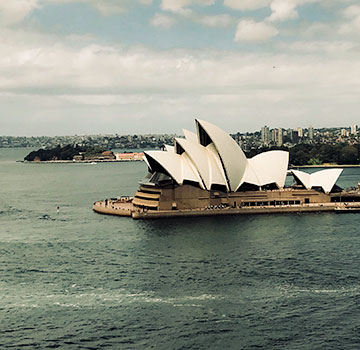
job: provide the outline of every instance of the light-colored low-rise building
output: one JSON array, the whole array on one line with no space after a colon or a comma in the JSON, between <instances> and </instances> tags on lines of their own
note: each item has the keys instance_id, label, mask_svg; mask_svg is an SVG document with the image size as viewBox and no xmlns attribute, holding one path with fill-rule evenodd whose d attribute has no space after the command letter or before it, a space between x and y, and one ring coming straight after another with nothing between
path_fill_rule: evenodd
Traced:
<instances>
[{"instance_id":1,"label":"light-colored low-rise building","mask_svg":"<svg viewBox=\"0 0 360 350\"><path fill-rule=\"evenodd\" d=\"M124 152L126 153L115 153L116 160L121 161L142 161L144 156L144 153L142 152L134 152L128 153Z\"/></svg>"}]
</instances>

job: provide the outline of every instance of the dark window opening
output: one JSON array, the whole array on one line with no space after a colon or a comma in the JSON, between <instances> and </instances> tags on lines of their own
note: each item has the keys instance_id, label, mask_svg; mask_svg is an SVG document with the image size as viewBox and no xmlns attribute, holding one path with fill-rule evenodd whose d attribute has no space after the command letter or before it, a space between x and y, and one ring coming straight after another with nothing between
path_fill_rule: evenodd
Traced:
<instances>
[{"instance_id":1,"label":"dark window opening","mask_svg":"<svg viewBox=\"0 0 360 350\"><path fill-rule=\"evenodd\" d=\"M306 203L304 204L309 204L310 203L310 199L309 198L305 198L304 202Z\"/></svg>"},{"instance_id":2,"label":"dark window opening","mask_svg":"<svg viewBox=\"0 0 360 350\"><path fill-rule=\"evenodd\" d=\"M212 141L208 134L206 132L198 122L198 128L200 139L200 144L205 147L209 145Z\"/></svg>"},{"instance_id":3,"label":"dark window opening","mask_svg":"<svg viewBox=\"0 0 360 350\"><path fill-rule=\"evenodd\" d=\"M239 188L237 191L238 192L255 191L259 191L259 186L247 183L248 182L244 182Z\"/></svg>"},{"instance_id":4,"label":"dark window opening","mask_svg":"<svg viewBox=\"0 0 360 350\"><path fill-rule=\"evenodd\" d=\"M339 193L343 191L343 189L339 186L336 184L335 184L330 192L331 193Z\"/></svg>"},{"instance_id":5,"label":"dark window opening","mask_svg":"<svg viewBox=\"0 0 360 350\"><path fill-rule=\"evenodd\" d=\"M318 192L323 193L324 193L324 191L322 187L320 186L314 186L310 189L312 189Z\"/></svg>"},{"instance_id":6,"label":"dark window opening","mask_svg":"<svg viewBox=\"0 0 360 350\"><path fill-rule=\"evenodd\" d=\"M276 183L269 183L271 184L267 184L263 186L261 186L262 190L275 190L279 189L279 188Z\"/></svg>"},{"instance_id":7,"label":"dark window opening","mask_svg":"<svg viewBox=\"0 0 360 350\"><path fill-rule=\"evenodd\" d=\"M153 183L157 185L166 185L171 184L174 182L172 178L167 174L159 172L155 172L151 178L150 178L149 182Z\"/></svg>"},{"instance_id":8,"label":"dark window opening","mask_svg":"<svg viewBox=\"0 0 360 350\"><path fill-rule=\"evenodd\" d=\"M199 183L194 181L188 180L184 180L183 183L183 185L189 185L197 188L201 188Z\"/></svg>"},{"instance_id":9,"label":"dark window opening","mask_svg":"<svg viewBox=\"0 0 360 350\"><path fill-rule=\"evenodd\" d=\"M182 146L178 143L176 141L176 153L180 155L184 153L185 151Z\"/></svg>"},{"instance_id":10,"label":"dark window opening","mask_svg":"<svg viewBox=\"0 0 360 350\"><path fill-rule=\"evenodd\" d=\"M360 197L356 196L343 196L345 197L339 196L335 196L337 197L331 197L331 202L360 202Z\"/></svg>"},{"instance_id":11,"label":"dark window opening","mask_svg":"<svg viewBox=\"0 0 360 350\"><path fill-rule=\"evenodd\" d=\"M212 184L211 186L211 190L222 192L226 193L227 191L227 189L225 185L216 184Z\"/></svg>"}]
</instances>

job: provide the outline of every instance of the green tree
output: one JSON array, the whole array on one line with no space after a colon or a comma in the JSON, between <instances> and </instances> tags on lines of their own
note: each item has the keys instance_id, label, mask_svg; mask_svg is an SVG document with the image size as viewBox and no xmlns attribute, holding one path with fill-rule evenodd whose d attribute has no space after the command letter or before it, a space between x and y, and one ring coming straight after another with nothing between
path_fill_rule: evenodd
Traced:
<instances>
[{"instance_id":1,"label":"green tree","mask_svg":"<svg viewBox=\"0 0 360 350\"><path fill-rule=\"evenodd\" d=\"M358 155L358 151L356 147L352 145L348 145L344 147L343 147L340 154L341 162L341 164L358 164L359 162Z\"/></svg>"}]
</instances>

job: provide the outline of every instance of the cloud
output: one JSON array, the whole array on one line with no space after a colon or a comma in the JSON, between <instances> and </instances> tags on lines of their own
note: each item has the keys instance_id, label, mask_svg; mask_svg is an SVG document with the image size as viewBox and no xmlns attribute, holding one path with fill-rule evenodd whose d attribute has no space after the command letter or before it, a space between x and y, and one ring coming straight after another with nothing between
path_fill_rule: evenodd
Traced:
<instances>
[{"instance_id":1,"label":"cloud","mask_svg":"<svg viewBox=\"0 0 360 350\"><path fill-rule=\"evenodd\" d=\"M129 4L128 1L115 1L109 0L105 1L93 0L88 0L84 1L87 2L95 8L102 14L105 15L110 15L124 12L127 8Z\"/></svg>"},{"instance_id":2,"label":"cloud","mask_svg":"<svg viewBox=\"0 0 360 350\"><path fill-rule=\"evenodd\" d=\"M270 21L281 21L285 20L294 19L298 17L298 14L296 10L296 3L294 2L290 2L287 0L273 0L270 6L272 12L271 16L267 19Z\"/></svg>"},{"instance_id":3,"label":"cloud","mask_svg":"<svg viewBox=\"0 0 360 350\"><path fill-rule=\"evenodd\" d=\"M234 40L238 42L241 41L263 41L272 38L278 34L278 30L273 26L267 23L263 22L256 22L251 19L244 19L239 22L237 28Z\"/></svg>"},{"instance_id":4,"label":"cloud","mask_svg":"<svg viewBox=\"0 0 360 350\"><path fill-rule=\"evenodd\" d=\"M358 34L360 30L360 6L356 5L352 5L344 9L342 14L345 19L346 22L341 24L339 28L339 33L344 34L354 34L358 35Z\"/></svg>"},{"instance_id":5,"label":"cloud","mask_svg":"<svg viewBox=\"0 0 360 350\"><path fill-rule=\"evenodd\" d=\"M134 94L123 95L119 94L99 94L101 95L93 94L89 95L89 94L85 95L79 94L80 95L76 94L72 95L59 95L58 98L66 102L71 102L75 104L86 105L104 106L117 105L145 104L152 101L153 97L142 94L138 95Z\"/></svg>"},{"instance_id":6,"label":"cloud","mask_svg":"<svg viewBox=\"0 0 360 350\"><path fill-rule=\"evenodd\" d=\"M167 11L175 13L182 15L188 15L193 12L190 8L191 6L198 5L205 6L209 6L214 4L216 0L162 0L161 5L161 9L165 11Z\"/></svg>"},{"instance_id":7,"label":"cloud","mask_svg":"<svg viewBox=\"0 0 360 350\"><path fill-rule=\"evenodd\" d=\"M204 15L202 16L198 15L193 18L194 20L195 21L205 26L210 27L225 27L231 25L235 20L233 17L227 14L221 14L217 15L213 15L211 16Z\"/></svg>"},{"instance_id":8,"label":"cloud","mask_svg":"<svg viewBox=\"0 0 360 350\"><path fill-rule=\"evenodd\" d=\"M162 0L161 5L161 9L164 11L170 12L177 17L178 20L184 20L184 19L192 21L208 27L225 27L229 25L234 23L234 18L227 14L206 15L195 12L193 10L191 7L195 5L208 6L215 4L215 0ZM175 22L175 18L161 13L155 15L151 21L152 25L161 27L170 27Z\"/></svg>"},{"instance_id":9,"label":"cloud","mask_svg":"<svg viewBox=\"0 0 360 350\"><path fill-rule=\"evenodd\" d=\"M77 49L64 41L54 45L52 41L38 37L16 42L7 34L0 38L0 50L4 53L0 59L0 91L14 92L27 90L42 94L66 93L83 95L87 92L97 91L97 94L123 93L142 94L177 92L192 95L196 90L205 93L216 90L223 93L234 92L243 89L255 89L259 86L275 87L306 86L311 87L314 80L319 84L325 84L331 79L342 76L338 84L345 86L348 82L357 83L357 78L360 67L359 53L355 52L353 56L346 56L324 62L317 56L311 57L307 56L283 54L253 54L242 52L203 50L179 50L157 51L146 48L131 48L126 50L120 47L99 45L89 45L85 43L83 47ZM336 46L340 46L339 53L347 48L351 48L350 44L344 45L340 42L332 48L330 43L313 43L314 48L309 51L317 51L316 46L331 47L327 50L335 50ZM299 51L306 44L297 43ZM271 68L276 64L277 70Z\"/></svg>"},{"instance_id":10,"label":"cloud","mask_svg":"<svg viewBox=\"0 0 360 350\"><path fill-rule=\"evenodd\" d=\"M224 0L224 5L230 8L237 10L245 11L248 10L254 10L270 6L271 0Z\"/></svg>"},{"instance_id":11,"label":"cloud","mask_svg":"<svg viewBox=\"0 0 360 350\"><path fill-rule=\"evenodd\" d=\"M159 27L168 28L172 26L176 21L175 18L165 14L159 13L158 13L154 15L150 22L152 26Z\"/></svg>"},{"instance_id":12,"label":"cloud","mask_svg":"<svg viewBox=\"0 0 360 350\"><path fill-rule=\"evenodd\" d=\"M54 42L51 37L22 34L22 40L9 31L0 35L0 50L3 54L0 58L0 101L4 115L14 117L16 121L11 129L6 119L0 117L0 125L5 134L20 128L19 124L35 133L43 132L44 125L54 125L52 119L57 117L56 133L103 132L105 123L110 130L118 130L119 125L132 125L134 131L155 131L154 126L157 122L161 131L174 131L178 127L177 120L181 120L185 127L191 127L195 115L217 123L221 114L221 126L232 131L259 128L262 124L288 126L296 125L300 122L318 125L348 123L356 118L359 105L358 95L360 91L358 79L360 72L360 55L358 51L347 54L351 47L339 43L331 48L332 43L298 43L297 47L286 49L280 53L248 53L241 51L179 49L158 51L147 48L136 47L125 49L117 46L91 45L83 42L81 47L76 47L65 40ZM323 55L328 51L337 52L337 55ZM315 115L323 119L318 122L314 121ZM102 117L95 123L100 112ZM347 116L343 120L338 116ZM103 123L104 117L109 122Z\"/></svg>"},{"instance_id":13,"label":"cloud","mask_svg":"<svg viewBox=\"0 0 360 350\"><path fill-rule=\"evenodd\" d=\"M276 46L285 52L288 52L289 50L301 53L315 53L330 54L339 55L356 50L358 45L356 43L349 41L298 41L290 43L281 43Z\"/></svg>"},{"instance_id":14,"label":"cloud","mask_svg":"<svg viewBox=\"0 0 360 350\"><path fill-rule=\"evenodd\" d=\"M153 0L43 0L43 3L46 4L46 2L51 3L85 3L91 6L97 10L103 15L107 16L108 15L112 15L122 13L127 11L129 7L137 3L144 5L151 5Z\"/></svg>"},{"instance_id":15,"label":"cloud","mask_svg":"<svg viewBox=\"0 0 360 350\"><path fill-rule=\"evenodd\" d=\"M342 12L344 17L347 18L351 18L349 19L355 18L359 16L360 16L360 6L358 5L351 5L353 6L346 7Z\"/></svg>"},{"instance_id":16,"label":"cloud","mask_svg":"<svg viewBox=\"0 0 360 350\"><path fill-rule=\"evenodd\" d=\"M37 0L15 0L17 1L11 0L13 1L0 1L0 26L7 26L15 24L20 22L38 6Z\"/></svg>"},{"instance_id":17,"label":"cloud","mask_svg":"<svg viewBox=\"0 0 360 350\"><path fill-rule=\"evenodd\" d=\"M150 5L148 0L111 1L89 0L19 0L24 6L17 7L15 1L3 1L0 5L0 19L2 26L0 33L0 101L1 108L0 127L3 133L28 129L37 134L43 125L57 133L72 133L74 124L78 126L75 132L101 132L106 124L110 131L125 125L131 125L134 132L153 131L156 124L161 131L175 131L180 120L187 127L191 127L195 115L216 123L221 119L221 126L231 131L257 129L263 124L282 126L293 126L299 123L325 125L351 124L358 119L360 85L357 79L360 74L360 55L358 33L359 6L349 6L342 12L338 10L332 21L295 22L288 26L285 22L279 26L289 40L283 41L281 36L263 45L257 45L256 53L247 51L248 45L239 45L228 50L215 50L216 45L209 41L209 49L186 49L162 50L112 43L106 36L100 37L84 34L49 34L21 29L21 21L34 10L51 1L59 3L80 2L92 6L105 15L123 12L135 4ZM272 11L268 19L259 20L244 18L239 20L227 14L220 14L217 7L200 11L198 5L211 6L215 1L184 0L158 2L169 7L165 12L158 12L150 21L151 25L167 28L179 21L192 21L208 27L223 27L238 24L234 42L261 42L274 37L279 33L275 23L292 18L305 1L295 0L292 7L282 7L283 1L225 1L226 5L245 11L257 6L268 6ZM339 6L329 5L328 11Z\"/></svg>"}]
</instances>

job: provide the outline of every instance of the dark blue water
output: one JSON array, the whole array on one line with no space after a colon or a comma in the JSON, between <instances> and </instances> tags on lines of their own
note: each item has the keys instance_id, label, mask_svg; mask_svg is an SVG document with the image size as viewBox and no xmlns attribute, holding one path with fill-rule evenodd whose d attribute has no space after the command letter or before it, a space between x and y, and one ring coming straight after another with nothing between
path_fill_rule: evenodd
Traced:
<instances>
[{"instance_id":1,"label":"dark blue water","mask_svg":"<svg viewBox=\"0 0 360 350\"><path fill-rule=\"evenodd\" d=\"M22 158L29 151L0 149L0 337L1 349L219 349L360 349L360 214L326 214L278 215L173 219L150 221L134 221L130 219L99 215L91 211L92 202L99 199L124 194L134 194L146 170L144 163L102 164L21 164L13 161ZM346 169L339 182L343 187L355 185L360 178L360 169ZM59 204L61 213L55 212Z\"/></svg>"}]
</instances>

